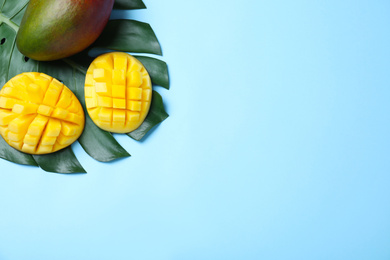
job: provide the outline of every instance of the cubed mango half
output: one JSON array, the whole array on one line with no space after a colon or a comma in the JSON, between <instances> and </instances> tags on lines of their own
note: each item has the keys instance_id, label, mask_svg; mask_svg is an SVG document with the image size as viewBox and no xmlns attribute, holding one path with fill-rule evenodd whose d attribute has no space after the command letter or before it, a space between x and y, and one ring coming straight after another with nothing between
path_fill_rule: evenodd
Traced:
<instances>
[{"instance_id":1,"label":"cubed mango half","mask_svg":"<svg viewBox=\"0 0 390 260\"><path fill-rule=\"evenodd\" d=\"M85 83L85 101L88 113L95 124L102 129L114 133L128 133L138 128L144 121L149 111L152 97L152 83L149 75L143 64L134 57L126 53L118 52L112 52L98 56L91 64L87 72Z\"/></svg>"},{"instance_id":2,"label":"cubed mango half","mask_svg":"<svg viewBox=\"0 0 390 260\"><path fill-rule=\"evenodd\" d=\"M51 153L66 147L78 139L84 129L85 121L85 117L83 109L79 101L72 91L59 81L43 73L31 72L27 72L16 76L6 83L0 91L0 134L9 145L20 151L31 154L44 154Z\"/></svg>"}]
</instances>

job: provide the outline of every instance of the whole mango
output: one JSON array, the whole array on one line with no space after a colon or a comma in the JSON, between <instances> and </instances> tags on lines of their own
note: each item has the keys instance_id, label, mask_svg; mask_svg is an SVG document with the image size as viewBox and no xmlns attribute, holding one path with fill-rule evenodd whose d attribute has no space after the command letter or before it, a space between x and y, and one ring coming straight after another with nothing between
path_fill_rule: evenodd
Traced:
<instances>
[{"instance_id":1,"label":"whole mango","mask_svg":"<svg viewBox=\"0 0 390 260\"><path fill-rule=\"evenodd\" d=\"M19 51L26 56L35 60L44 61L55 60L65 58L77 53L85 49L95 41L101 33L108 21L114 4L114 0L30 0L20 25L16 41Z\"/></svg>"}]
</instances>

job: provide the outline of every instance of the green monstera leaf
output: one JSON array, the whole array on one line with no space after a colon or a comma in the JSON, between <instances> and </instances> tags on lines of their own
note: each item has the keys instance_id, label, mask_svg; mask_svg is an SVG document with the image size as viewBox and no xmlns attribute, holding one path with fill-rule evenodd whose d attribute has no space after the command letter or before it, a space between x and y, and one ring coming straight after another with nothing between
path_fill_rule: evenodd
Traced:
<instances>
[{"instance_id":1,"label":"green monstera leaf","mask_svg":"<svg viewBox=\"0 0 390 260\"><path fill-rule=\"evenodd\" d=\"M87 69L94 57L88 55L92 50L107 51L121 51L133 53L145 53L158 55L162 54L160 45L153 30L149 24L138 21L125 19L115 20L110 20L98 40L86 50L73 56L62 60L47 62L38 62L22 55L16 47L15 42L17 31L29 0L0 0L0 89L10 79L19 73L34 71L45 73L61 81L74 92L86 110L84 100L84 82ZM16 150L8 145L3 138L0 138L0 158L19 164L37 166L48 172L65 173L82 173L86 172L73 152L71 146L55 153L46 155L29 155ZM116 140L111 133L102 130L95 125L86 112L86 122L84 131L78 140L85 152L98 161L106 162L125 157L131 156ZM136 140L141 140L154 127L166 119L168 115L165 111L161 95L154 90L150 111L143 124L137 129L127 135ZM161 60L146 56L135 55L144 65L151 77L153 85L158 85L169 90L169 81L167 64ZM115 0L114 9L127 10L147 8L141 0Z\"/></svg>"}]
</instances>

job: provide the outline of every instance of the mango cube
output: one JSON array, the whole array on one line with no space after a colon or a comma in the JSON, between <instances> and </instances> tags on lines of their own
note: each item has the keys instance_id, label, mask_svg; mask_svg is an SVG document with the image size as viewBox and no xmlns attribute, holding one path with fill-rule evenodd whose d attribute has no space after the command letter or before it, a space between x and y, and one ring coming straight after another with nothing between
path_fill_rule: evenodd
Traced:
<instances>
[{"instance_id":1,"label":"mango cube","mask_svg":"<svg viewBox=\"0 0 390 260\"><path fill-rule=\"evenodd\" d=\"M13 108L15 104L19 103L20 101L15 99L6 97L4 96L0 96L0 107L6 109L11 109Z\"/></svg>"},{"instance_id":2,"label":"mango cube","mask_svg":"<svg viewBox=\"0 0 390 260\"><path fill-rule=\"evenodd\" d=\"M53 137L57 137L60 133L61 129L61 122L59 120L55 119L50 119L48 123L44 133L43 136Z\"/></svg>"},{"instance_id":3,"label":"mango cube","mask_svg":"<svg viewBox=\"0 0 390 260\"><path fill-rule=\"evenodd\" d=\"M57 104L56 106L61 108L65 109L70 106L72 101L72 97L73 93L67 88L64 88L61 94Z\"/></svg>"},{"instance_id":4,"label":"mango cube","mask_svg":"<svg viewBox=\"0 0 390 260\"><path fill-rule=\"evenodd\" d=\"M143 90L142 95L142 100L145 101L149 102L151 101L152 91L147 89L148 90Z\"/></svg>"},{"instance_id":5,"label":"mango cube","mask_svg":"<svg viewBox=\"0 0 390 260\"><path fill-rule=\"evenodd\" d=\"M12 141L21 141L24 137L24 133L19 133L9 132L8 135L8 139Z\"/></svg>"},{"instance_id":6,"label":"mango cube","mask_svg":"<svg viewBox=\"0 0 390 260\"><path fill-rule=\"evenodd\" d=\"M100 110L99 117L99 118L101 121L110 122L112 121L112 109L107 108L103 108Z\"/></svg>"},{"instance_id":7,"label":"mango cube","mask_svg":"<svg viewBox=\"0 0 390 260\"><path fill-rule=\"evenodd\" d=\"M95 87L96 94L97 93L101 94L103 93L107 93L108 91L107 84L104 82L96 82Z\"/></svg>"},{"instance_id":8,"label":"mango cube","mask_svg":"<svg viewBox=\"0 0 390 260\"><path fill-rule=\"evenodd\" d=\"M138 101L128 100L127 105L128 109L132 111L141 111L142 106L142 102L140 101Z\"/></svg>"},{"instance_id":9,"label":"mango cube","mask_svg":"<svg viewBox=\"0 0 390 260\"><path fill-rule=\"evenodd\" d=\"M115 98L113 100L113 108L116 109L126 109L126 101L125 99Z\"/></svg>"},{"instance_id":10,"label":"mango cube","mask_svg":"<svg viewBox=\"0 0 390 260\"><path fill-rule=\"evenodd\" d=\"M113 110L113 121L116 122L125 122L126 120L126 111L124 110Z\"/></svg>"},{"instance_id":11,"label":"mango cube","mask_svg":"<svg viewBox=\"0 0 390 260\"><path fill-rule=\"evenodd\" d=\"M86 85L85 90L85 98L90 97L92 97L93 87L87 87Z\"/></svg>"},{"instance_id":12,"label":"mango cube","mask_svg":"<svg viewBox=\"0 0 390 260\"><path fill-rule=\"evenodd\" d=\"M41 154L45 154L50 153L53 151L53 146L51 145L46 145L40 144L37 149L37 151L36 149L37 153Z\"/></svg>"},{"instance_id":13,"label":"mango cube","mask_svg":"<svg viewBox=\"0 0 390 260\"><path fill-rule=\"evenodd\" d=\"M61 92L56 88L54 88L50 86L49 87L46 93L42 102L44 104L48 106L55 107L58 100L59 96Z\"/></svg>"},{"instance_id":14,"label":"mango cube","mask_svg":"<svg viewBox=\"0 0 390 260\"><path fill-rule=\"evenodd\" d=\"M0 110L0 125L3 126L7 126L12 120L18 116L18 115L9 110Z\"/></svg>"},{"instance_id":15,"label":"mango cube","mask_svg":"<svg viewBox=\"0 0 390 260\"><path fill-rule=\"evenodd\" d=\"M12 109L13 114L14 113L21 114L35 114L37 112L38 106L37 104L29 103L25 103L23 104L15 104Z\"/></svg>"},{"instance_id":16,"label":"mango cube","mask_svg":"<svg viewBox=\"0 0 390 260\"><path fill-rule=\"evenodd\" d=\"M8 124L8 129L11 131L15 133L26 133L29 126L32 121L33 121L34 117L33 115L22 115L17 117Z\"/></svg>"},{"instance_id":17,"label":"mango cube","mask_svg":"<svg viewBox=\"0 0 390 260\"><path fill-rule=\"evenodd\" d=\"M93 74L87 74L86 77L85 81L85 85L89 86L93 86L94 84Z\"/></svg>"},{"instance_id":18,"label":"mango cube","mask_svg":"<svg viewBox=\"0 0 390 260\"><path fill-rule=\"evenodd\" d=\"M126 79L125 70L123 69L113 69L112 78L113 85L114 84L121 85L125 85L126 83Z\"/></svg>"},{"instance_id":19,"label":"mango cube","mask_svg":"<svg viewBox=\"0 0 390 260\"><path fill-rule=\"evenodd\" d=\"M119 53L113 53L112 57L114 61L114 69L123 70L126 68L127 68L127 58L126 56Z\"/></svg>"},{"instance_id":20,"label":"mango cube","mask_svg":"<svg viewBox=\"0 0 390 260\"><path fill-rule=\"evenodd\" d=\"M143 90L141 88L137 88L131 87L127 89L129 90L128 91L129 95L128 94L128 99L133 100L139 100L141 99L143 94Z\"/></svg>"},{"instance_id":21,"label":"mango cube","mask_svg":"<svg viewBox=\"0 0 390 260\"><path fill-rule=\"evenodd\" d=\"M47 117L39 115L37 116L36 116L30 124L27 132L28 134L36 136L41 136L44 129L48 121L48 117Z\"/></svg>"},{"instance_id":22,"label":"mango cube","mask_svg":"<svg viewBox=\"0 0 390 260\"><path fill-rule=\"evenodd\" d=\"M50 106L45 105L41 104L41 106L40 104L37 110L37 113L42 115L49 116L50 116L53 110L54 109Z\"/></svg>"},{"instance_id":23,"label":"mango cube","mask_svg":"<svg viewBox=\"0 0 390 260\"><path fill-rule=\"evenodd\" d=\"M103 107L112 107L112 98L110 97L102 96L98 96L98 99L97 100L98 106Z\"/></svg>"},{"instance_id":24,"label":"mango cube","mask_svg":"<svg viewBox=\"0 0 390 260\"><path fill-rule=\"evenodd\" d=\"M51 117L61 119L66 119L66 118L69 113L69 111L65 109L58 107L57 108L56 107L52 113Z\"/></svg>"},{"instance_id":25,"label":"mango cube","mask_svg":"<svg viewBox=\"0 0 390 260\"><path fill-rule=\"evenodd\" d=\"M140 87L142 82L142 80L141 73L138 71L129 71L127 75L128 79L127 83L127 87L136 88Z\"/></svg>"},{"instance_id":26,"label":"mango cube","mask_svg":"<svg viewBox=\"0 0 390 260\"><path fill-rule=\"evenodd\" d=\"M126 96L126 89L125 85L112 85L112 97L117 98L122 98Z\"/></svg>"},{"instance_id":27,"label":"mango cube","mask_svg":"<svg viewBox=\"0 0 390 260\"><path fill-rule=\"evenodd\" d=\"M22 146L21 150L26 153L35 154L36 152L36 145L31 145L24 143Z\"/></svg>"},{"instance_id":28,"label":"mango cube","mask_svg":"<svg viewBox=\"0 0 390 260\"><path fill-rule=\"evenodd\" d=\"M56 141L57 138L56 137L44 136L43 136L41 140L41 145L49 146L50 145L54 145Z\"/></svg>"},{"instance_id":29,"label":"mango cube","mask_svg":"<svg viewBox=\"0 0 390 260\"><path fill-rule=\"evenodd\" d=\"M40 136L36 136L28 134L27 133L24 137L23 143L24 142L26 144L32 145L36 145L39 142Z\"/></svg>"},{"instance_id":30,"label":"mango cube","mask_svg":"<svg viewBox=\"0 0 390 260\"><path fill-rule=\"evenodd\" d=\"M106 74L104 68L98 68L93 70L93 79L97 81L104 81Z\"/></svg>"},{"instance_id":31,"label":"mango cube","mask_svg":"<svg viewBox=\"0 0 390 260\"><path fill-rule=\"evenodd\" d=\"M128 111L127 112L127 120L130 122L137 122L139 120L140 114L136 112Z\"/></svg>"}]
</instances>

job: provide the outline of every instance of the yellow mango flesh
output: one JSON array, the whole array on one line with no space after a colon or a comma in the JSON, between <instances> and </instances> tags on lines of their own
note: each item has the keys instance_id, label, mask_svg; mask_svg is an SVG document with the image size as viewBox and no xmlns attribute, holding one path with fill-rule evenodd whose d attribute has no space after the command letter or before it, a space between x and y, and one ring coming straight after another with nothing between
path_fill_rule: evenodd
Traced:
<instances>
[{"instance_id":1,"label":"yellow mango flesh","mask_svg":"<svg viewBox=\"0 0 390 260\"><path fill-rule=\"evenodd\" d=\"M43 73L29 72L17 75L5 84L0 92L0 134L9 145L20 151L31 154L45 154L55 152L68 146L78 139L84 129L85 119L84 112L80 103L76 96L63 84L57 80Z\"/></svg>"},{"instance_id":2,"label":"yellow mango flesh","mask_svg":"<svg viewBox=\"0 0 390 260\"><path fill-rule=\"evenodd\" d=\"M152 95L152 84L148 73L142 64L135 58L127 53L115 52L105 54L101 55L92 62L87 72L85 83L85 98L87 110L91 118L96 125L106 131L117 133L127 133L136 129L141 125L149 111Z\"/></svg>"}]
</instances>

